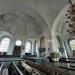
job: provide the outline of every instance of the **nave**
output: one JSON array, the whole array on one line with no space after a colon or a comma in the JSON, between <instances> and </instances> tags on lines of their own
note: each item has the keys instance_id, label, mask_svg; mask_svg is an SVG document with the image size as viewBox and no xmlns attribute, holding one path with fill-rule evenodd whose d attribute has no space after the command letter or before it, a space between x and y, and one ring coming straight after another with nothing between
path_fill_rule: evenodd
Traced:
<instances>
[{"instance_id":1,"label":"nave","mask_svg":"<svg viewBox=\"0 0 75 75\"><path fill-rule=\"evenodd\" d=\"M68 60L65 59L67 58L62 59L61 58L59 62L50 61L48 62L49 61L45 62L45 63L40 61L39 63L37 62L32 61L35 59L36 60L39 58L34 59L36 58L32 57L31 59L31 56L29 60L28 58L28 60L23 58L11 56L2 57L4 56L0 57L0 75L74 75L75 73L75 68L74 64L75 66L74 62L75 64L75 59L71 58Z\"/></svg>"},{"instance_id":2,"label":"nave","mask_svg":"<svg viewBox=\"0 0 75 75\"><path fill-rule=\"evenodd\" d=\"M75 75L75 0L0 0L0 75Z\"/></svg>"}]
</instances>

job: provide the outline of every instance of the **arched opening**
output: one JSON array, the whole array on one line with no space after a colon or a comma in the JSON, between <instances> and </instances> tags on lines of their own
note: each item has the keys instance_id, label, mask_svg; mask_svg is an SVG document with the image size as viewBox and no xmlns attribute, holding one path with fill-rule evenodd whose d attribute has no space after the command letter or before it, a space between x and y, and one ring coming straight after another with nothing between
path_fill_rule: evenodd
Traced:
<instances>
[{"instance_id":1,"label":"arched opening","mask_svg":"<svg viewBox=\"0 0 75 75\"><path fill-rule=\"evenodd\" d=\"M53 52L59 52L60 51L61 52L63 56L61 57L67 57L65 58L69 57L67 55L67 51L66 53L67 49L68 48L66 48L64 43L65 41L65 37L66 39L65 35L66 33L64 29L66 28L65 25L64 21L65 23L65 17L66 11L64 10L66 10L68 6L65 6L60 12L56 18L53 24L53 27L51 32L52 36L52 40L53 48ZM60 38L57 36L58 34L60 37Z\"/></svg>"},{"instance_id":2,"label":"arched opening","mask_svg":"<svg viewBox=\"0 0 75 75\"><path fill-rule=\"evenodd\" d=\"M25 52L26 53L31 53L32 48L32 44L29 40L27 43L26 41Z\"/></svg>"},{"instance_id":3,"label":"arched opening","mask_svg":"<svg viewBox=\"0 0 75 75\"><path fill-rule=\"evenodd\" d=\"M21 40L16 40L15 45L13 51L13 55L16 56L21 56L21 54L22 42Z\"/></svg>"},{"instance_id":4,"label":"arched opening","mask_svg":"<svg viewBox=\"0 0 75 75\"><path fill-rule=\"evenodd\" d=\"M70 43L70 47L72 51L75 51L75 39L71 39L73 40L70 40L69 45Z\"/></svg>"},{"instance_id":5,"label":"arched opening","mask_svg":"<svg viewBox=\"0 0 75 75\"><path fill-rule=\"evenodd\" d=\"M2 39L0 45L0 52L7 52L7 50L8 50L11 39L9 37L5 37L3 38Z\"/></svg>"},{"instance_id":6,"label":"arched opening","mask_svg":"<svg viewBox=\"0 0 75 75\"><path fill-rule=\"evenodd\" d=\"M68 41L69 45L70 51L71 52L73 57L75 57L75 39L70 39L69 43Z\"/></svg>"}]
</instances>

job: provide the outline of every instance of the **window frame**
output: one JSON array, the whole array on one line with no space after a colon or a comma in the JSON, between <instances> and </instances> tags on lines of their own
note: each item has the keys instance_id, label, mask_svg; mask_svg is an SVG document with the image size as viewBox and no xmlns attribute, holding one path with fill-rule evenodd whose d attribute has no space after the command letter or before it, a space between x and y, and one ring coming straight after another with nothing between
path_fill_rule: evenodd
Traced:
<instances>
[{"instance_id":1,"label":"window frame","mask_svg":"<svg viewBox=\"0 0 75 75\"><path fill-rule=\"evenodd\" d=\"M26 42L25 47L25 53L31 53L32 51L32 40L31 42L30 40ZM26 49L26 44L29 43L30 43L30 51L27 52Z\"/></svg>"},{"instance_id":2,"label":"window frame","mask_svg":"<svg viewBox=\"0 0 75 75\"><path fill-rule=\"evenodd\" d=\"M70 49L70 51L75 51L71 49L70 42L71 40L75 40L75 38L72 38L68 39L68 45Z\"/></svg>"},{"instance_id":3,"label":"window frame","mask_svg":"<svg viewBox=\"0 0 75 75\"><path fill-rule=\"evenodd\" d=\"M10 39L9 45L8 46L7 51L0 51L1 52L8 52L9 46L10 48L11 38L8 36L5 36L1 37L0 41L0 45L1 47L2 40L6 38Z\"/></svg>"},{"instance_id":4,"label":"window frame","mask_svg":"<svg viewBox=\"0 0 75 75\"><path fill-rule=\"evenodd\" d=\"M23 41L19 39L18 38L15 42L15 46L22 46L23 45ZM21 45L16 45L16 42L19 41L21 42Z\"/></svg>"}]
</instances>

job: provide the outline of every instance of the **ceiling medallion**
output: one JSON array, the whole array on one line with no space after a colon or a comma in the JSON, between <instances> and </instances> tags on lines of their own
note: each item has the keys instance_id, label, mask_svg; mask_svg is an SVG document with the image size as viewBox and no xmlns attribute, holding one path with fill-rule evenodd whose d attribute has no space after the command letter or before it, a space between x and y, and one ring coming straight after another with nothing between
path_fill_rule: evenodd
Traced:
<instances>
[{"instance_id":1,"label":"ceiling medallion","mask_svg":"<svg viewBox=\"0 0 75 75\"><path fill-rule=\"evenodd\" d=\"M0 19L4 22L6 22L14 20L18 17L17 16L15 13L4 13L6 14L2 14L0 17Z\"/></svg>"}]
</instances>

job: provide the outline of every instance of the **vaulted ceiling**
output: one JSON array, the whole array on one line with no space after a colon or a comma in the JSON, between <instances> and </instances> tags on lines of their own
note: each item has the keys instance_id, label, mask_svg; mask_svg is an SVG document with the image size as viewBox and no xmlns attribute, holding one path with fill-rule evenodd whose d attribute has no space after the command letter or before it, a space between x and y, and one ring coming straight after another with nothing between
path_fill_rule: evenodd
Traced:
<instances>
[{"instance_id":1,"label":"vaulted ceiling","mask_svg":"<svg viewBox=\"0 0 75 75\"><path fill-rule=\"evenodd\" d=\"M59 13L65 6L68 1L69 0L0 0L0 31L4 31L8 32L17 38L26 38L24 37L28 38L27 37L31 38L35 38L41 35L47 35L49 37L51 36L50 32L52 28L53 23L55 19Z\"/></svg>"},{"instance_id":2,"label":"vaulted ceiling","mask_svg":"<svg viewBox=\"0 0 75 75\"><path fill-rule=\"evenodd\" d=\"M20 38L23 37L24 38L26 36L30 38L34 38L38 36L39 35L45 31L43 30L47 30L49 33L48 27L44 26L43 24L43 26L39 23L41 22L39 22L34 18L33 17L26 14L17 13L12 11L12 12L5 13L0 15L0 22L1 26L0 27L0 31L4 31L8 32L14 36L18 35L17 36L16 38Z\"/></svg>"}]
</instances>

